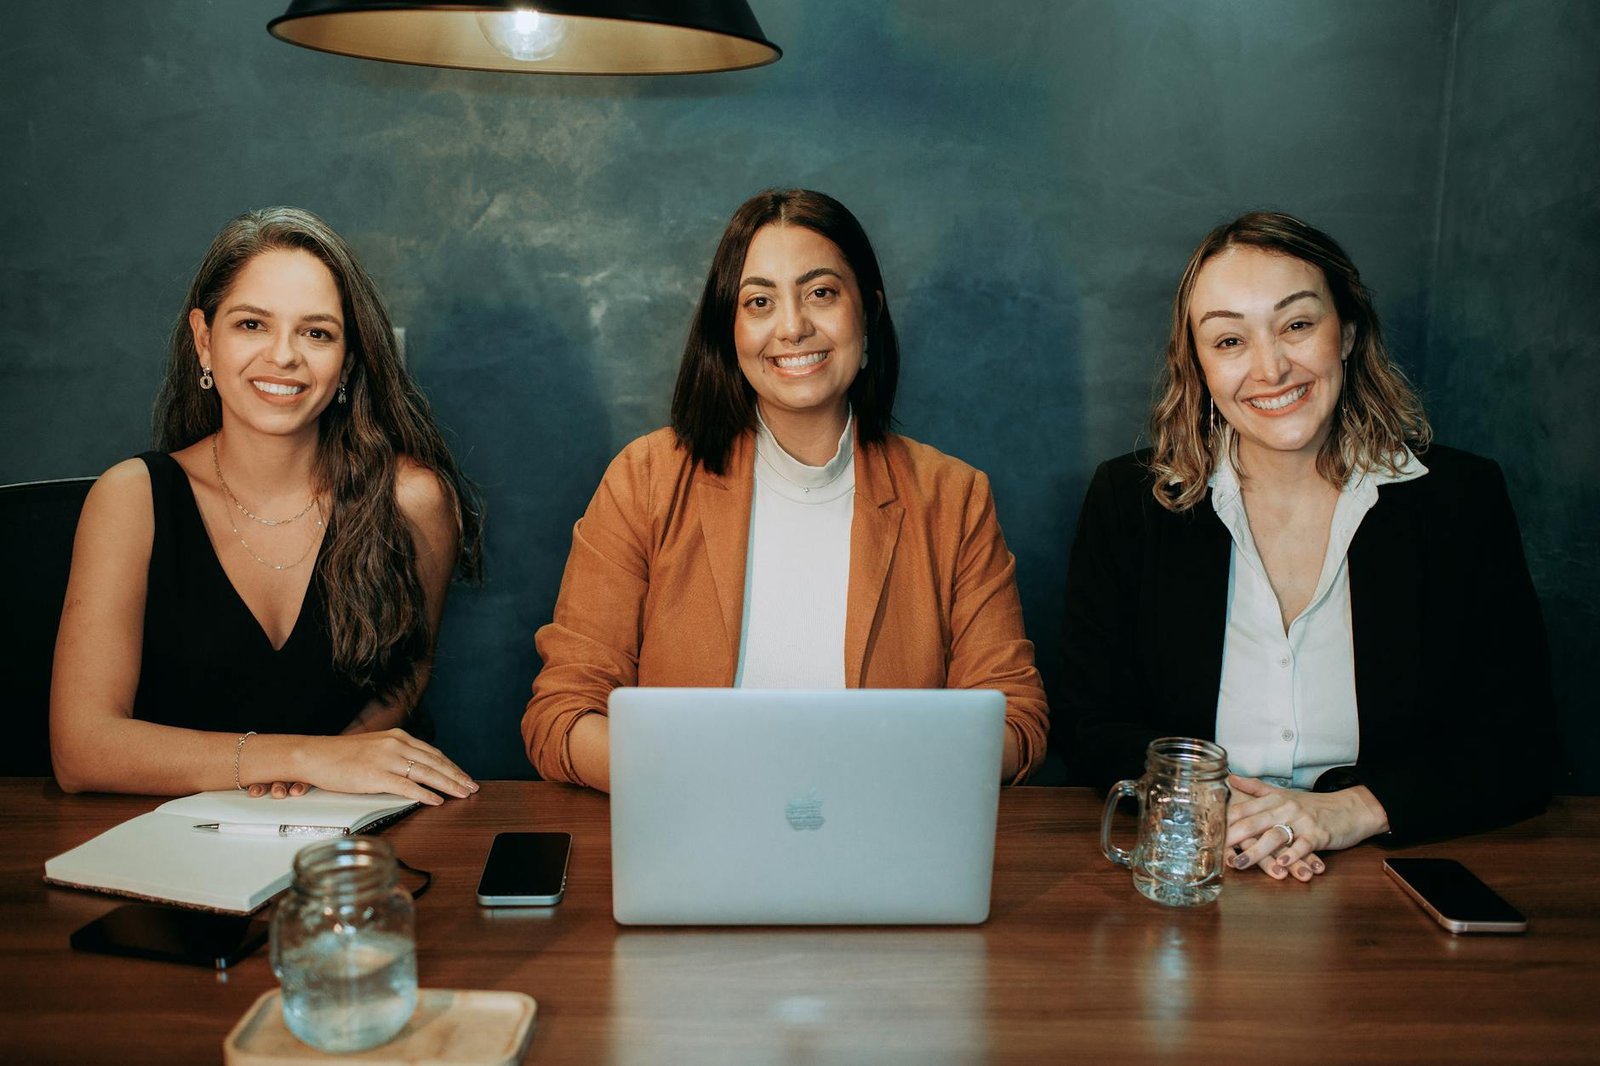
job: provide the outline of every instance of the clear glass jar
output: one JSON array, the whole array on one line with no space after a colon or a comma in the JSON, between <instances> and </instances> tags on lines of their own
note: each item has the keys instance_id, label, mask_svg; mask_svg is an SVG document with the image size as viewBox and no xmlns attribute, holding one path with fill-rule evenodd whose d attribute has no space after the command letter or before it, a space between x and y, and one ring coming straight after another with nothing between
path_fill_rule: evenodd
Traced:
<instances>
[{"instance_id":1,"label":"clear glass jar","mask_svg":"<svg viewBox=\"0 0 1600 1066\"><path fill-rule=\"evenodd\" d=\"M1103 816L1101 842L1103 853L1116 864L1131 868L1135 887L1147 898L1169 906L1194 906L1216 900L1222 889L1229 792L1226 750L1206 740L1169 737L1153 740L1147 748L1145 774L1140 779L1119 781L1108 793ZM1139 805L1139 827L1135 848L1131 852L1110 843L1112 817L1120 798L1135 798Z\"/></svg>"},{"instance_id":2,"label":"clear glass jar","mask_svg":"<svg viewBox=\"0 0 1600 1066\"><path fill-rule=\"evenodd\" d=\"M356 1051L381 1045L396 1036L413 1014L417 997L413 902L409 893L397 883L397 864L389 843L373 837L351 836L307 846L295 857L293 886L278 903L271 922L272 968L281 982L284 1019L289 1030L308 1045L330 1052Z\"/></svg>"}]
</instances>

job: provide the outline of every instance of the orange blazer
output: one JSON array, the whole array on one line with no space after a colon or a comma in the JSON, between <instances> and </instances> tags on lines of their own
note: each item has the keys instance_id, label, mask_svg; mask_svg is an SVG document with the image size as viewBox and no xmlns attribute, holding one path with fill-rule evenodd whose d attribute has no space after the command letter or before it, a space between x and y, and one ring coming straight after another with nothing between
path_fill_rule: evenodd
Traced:
<instances>
[{"instance_id":1,"label":"orange blazer","mask_svg":"<svg viewBox=\"0 0 1600 1066\"><path fill-rule=\"evenodd\" d=\"M569 757L568 734L581 715L604 712L611 689L631 685L729 687L734 681L739 654L753 485L754 437L750 432L735 441L724 476L713 475L693 461L668 427L635 440L613 460L585 513L578 521L552 621L535 634L542 665L521 725L528 756L544 779L579 783ZM1013 557L1006 547L985 474L904 436L890 435L881 445L855 446L856 485L846 608L845 663L848 688L996 688L1007 697L1007 725L1019 742L1021 782L1044 757L1049 717L1032 644L1025 636Z\"/></svg>"}]
</instances>

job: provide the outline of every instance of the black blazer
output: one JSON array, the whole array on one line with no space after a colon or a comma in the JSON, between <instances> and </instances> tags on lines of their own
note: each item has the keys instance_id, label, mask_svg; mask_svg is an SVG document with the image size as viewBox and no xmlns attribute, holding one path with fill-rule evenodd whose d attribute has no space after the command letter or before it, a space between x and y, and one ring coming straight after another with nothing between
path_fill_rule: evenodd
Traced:
<instances>
[{"instance_id":1,"label":"black blazer","mask_svg":"<svg viewBox=\"0 0 1600 1066\"><path fill-rule=\"evenodd\" d=\"M1495 462L1454 449L1435 445L1419 456L1430 473L1415 480L1384 485L1349 546L1348 558L1360 740L1357 764L1328 771L1315 785L1319 792L1365 783L1386 808L1394 839L1453 835L1528 816L1543 808L1556 767L1554 712L1544 628L1503 477ZM1101 464L1088 491L1071 554L1064 633L1064 671L1056 709L1077 745L1068 757L1100 785L1141 775L1145 745L1157 736L1175 735L1213 739L1223 650L1231 537L1207 499L1178 515L1154 500L1147 450Z\"/></svg>"}]
</instances>

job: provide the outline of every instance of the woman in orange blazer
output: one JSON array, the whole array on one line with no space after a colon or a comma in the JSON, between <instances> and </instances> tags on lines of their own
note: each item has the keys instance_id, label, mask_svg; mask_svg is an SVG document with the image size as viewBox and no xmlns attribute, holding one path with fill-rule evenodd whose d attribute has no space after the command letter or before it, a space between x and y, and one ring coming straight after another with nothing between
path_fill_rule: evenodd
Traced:
<instances>
[{"instance_id":1,"label":"woman in orange blazer","mask_svg":"<svg viewBox=\"0 0 1600 1066\"><path fill-rule=\"evenodd\" d=\"M685 351L673 400L673 425L633 441L612 463L575 531L553 621L535 636L543 663L521 726L529 757L543 777L609 790L607 698L619 686L996 688L1008 698L1002 779L1020 783L1044 756L1048 718L1007 550L985 475L959 461L888 430L898 371L898 348L875 254L859 223L842 204L818 192L791 190L760 193L738 208L719 243Z\"/></svg>"}]
</instances>

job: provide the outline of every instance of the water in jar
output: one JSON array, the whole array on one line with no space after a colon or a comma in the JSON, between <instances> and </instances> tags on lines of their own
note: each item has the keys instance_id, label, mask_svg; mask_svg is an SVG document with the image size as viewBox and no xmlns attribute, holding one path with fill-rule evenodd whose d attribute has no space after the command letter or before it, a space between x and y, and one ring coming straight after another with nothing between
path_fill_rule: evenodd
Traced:
<instances>
[{"instance_id":1,"label":"water in jar","mask_svg":"<svg viewBox=\"0 0 1600 1066\"><path fill-rule=\"evenodd\" d=\"M1145 814L1148 823L1140 845L1143 853L1134 862L1134 884L1145 897L1168 905L1187 906L1216 900L1221 891L1220 844L1225 831L1225 804L1219 809L1200 801L1209 798L1190 794L1187 790L1153 789Z\"/></svg>"},{"instance_id":2,"label":"water in jar","mask_svg":"<svg viewBox=\"0 0 1600 1066\"><path fill-rule=\"evenodd\" d=\"M415 944L409 937L387 934L350 934L336 928L319 932L315 937L290 949L282 958L282 997L285 1024L300 1040L326 1051L341 1052L370 1048L391 1040L413 1015L417 997Z\"/></svg>"}]
</instances>

